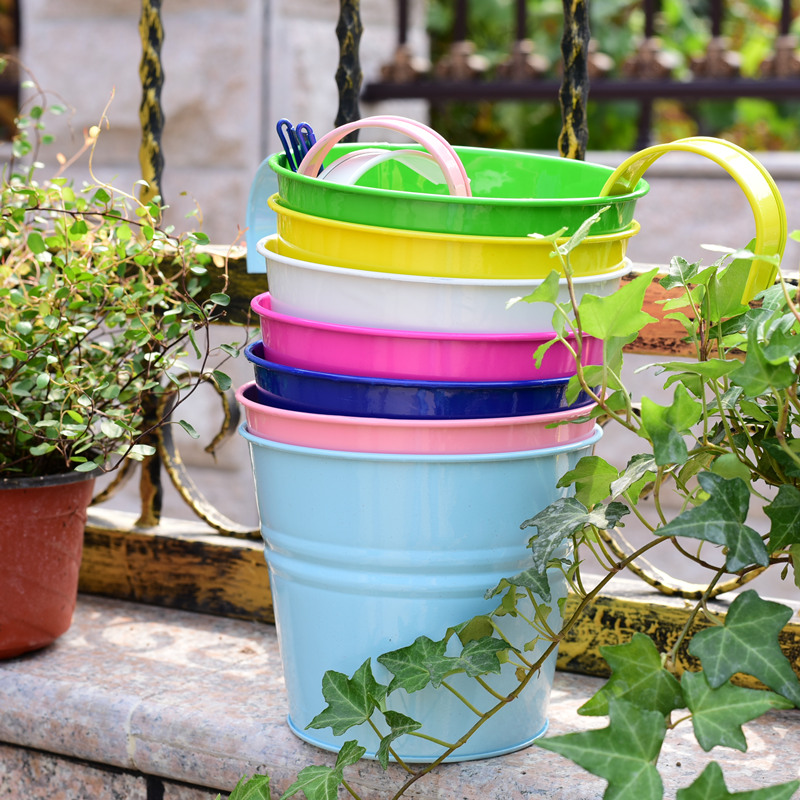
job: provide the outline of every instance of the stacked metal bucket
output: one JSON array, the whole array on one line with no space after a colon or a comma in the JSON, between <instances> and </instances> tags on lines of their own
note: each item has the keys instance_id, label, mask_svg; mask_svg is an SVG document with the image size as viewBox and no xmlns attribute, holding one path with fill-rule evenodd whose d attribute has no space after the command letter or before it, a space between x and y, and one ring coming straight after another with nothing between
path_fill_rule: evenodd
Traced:
<instances>
[{"instance_id":1,"label":"stacked metal bucket","mask_svg":"<svg viewBox=\"0 0 800 800\"><path fill-rule=\"evenodd\" d=\"M266 200L278 218L278 233L257 243L266 264L270 291L253 298L252 307L260 319L261 339L247 348L255 378L237 392L247 417L241 432L250 445L290 707L289 725L304 740L330 750L357 736L374 755L379 740L366 725L343 736L305 726L325 707L321 686L326 669L351 675L370 657L378 681L391 679L374 658L423 636L441 640L448 628L495 608L484 595L501 580L531 566L522 523L565 493L556 483L597 441L601 432L588 416L589 397L567 402L566 386L576 367L569 348L558 342L537 362L533 353L554 336L550 304L507 301L529 294L560 263L552 258L553 243L527 236L563 229L566 237L603 204L611 208L572 255L576 293L607 294L614 292L627 268L625 246L638 227L632 218L634 204L648 189L643 180L634 193L603 199L599 191L612 171L601 166L520 153L451 147L429 129L399 118L375 118L337 129L314 146L296 173L288 168L284 154L272 156L268 165L278 176L279 193ZM554 657L517 699L486 723L453 758L482 758L524 747L544 732ZM391 694L388 706L423 722L428 735L453 742L475 723L475 714L452 693L428 689ZM336 144L350 129L373 125L393 128L414 137L421 146ZM442 744L405 734L392 745L405 761L431 761L442 753ZM452 681L476 708L489 708L496 700L463 674ZM501 696L517 686L513 664L486 679ZM553 628L566 582L555 570L551 576ZM602 363L603 342L584 340L584 364ZM507 634L525 636L523 619L506 619Z\"/></svg>"}]
</instances>

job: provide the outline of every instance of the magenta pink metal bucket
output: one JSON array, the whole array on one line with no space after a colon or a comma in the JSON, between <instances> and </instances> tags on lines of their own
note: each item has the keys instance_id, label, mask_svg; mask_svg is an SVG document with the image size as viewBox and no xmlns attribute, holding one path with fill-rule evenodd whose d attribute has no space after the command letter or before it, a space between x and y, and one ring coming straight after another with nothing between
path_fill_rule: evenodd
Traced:
<instances>
[{"instance_id":1,"label":"magenta pink metal bucket","mask_svg":"<svg viewBox=\"0 0 800 800\"><path fill-rule=\"evenodd\" d=\"M535 363L534 354L539 346L555 338L555 334L549 331L525 333L488 334L406 331L358 327L320 322L277 313L272 310L269 292L252 299L251 308L260 317L265 359L275 363L316 371L359 376L438 381L516 381L568 377L575 373L574 357L564 342L557 342L546 351L539 366ZM603 342L597 338L583 337L583 365L602 364ZM576 336L570 335L567 340L574 346Z\"/></svg>"}]
</instances>

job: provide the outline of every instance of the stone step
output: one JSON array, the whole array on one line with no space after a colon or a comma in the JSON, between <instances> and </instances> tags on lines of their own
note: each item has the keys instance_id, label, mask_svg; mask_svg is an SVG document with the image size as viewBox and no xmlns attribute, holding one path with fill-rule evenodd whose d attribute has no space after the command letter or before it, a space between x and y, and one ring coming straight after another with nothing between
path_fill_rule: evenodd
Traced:
<instances>
[{"instance_id":1,"label":"stone step","mask_svg":"<svg viewBox=\"0 0 800 800\"><path fill-rule=\"evenodd\" d=\"M333 764L334 756L296 739L285 723L287 704L274 626L81 595L70 631L48 649L0 663L0 798L87 800L211 800L221 791L225 797L243 774L269 773L274 797L278 798L294 780L298 771L309 764ZM600 800L606 783L567 761L534 746L496 759L447 764L420 780L405 796L417 800L514 800L533 797L557 800ZM667 798L692 781L713 756L722 763L730 791L741 791L800 777L800 727L796 712L775 712L748 726L749 754L723 749L704 755L685 724L669 734L661 760ZM550 734L606 726L606 719L579 717L576 709L603 684L599 678L557 672L551 704ZM389 800L403 781L403 772L396 764L384 773L376 762L363 762L348 769L348 781L364 800Z\"/></svg>"}]
</instances>

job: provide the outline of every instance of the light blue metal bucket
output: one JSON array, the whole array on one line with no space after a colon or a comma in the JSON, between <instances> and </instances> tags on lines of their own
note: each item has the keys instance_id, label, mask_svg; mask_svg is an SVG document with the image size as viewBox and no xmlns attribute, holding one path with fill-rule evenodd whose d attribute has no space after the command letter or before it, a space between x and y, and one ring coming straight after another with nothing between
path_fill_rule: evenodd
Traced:
<instances>
[{"instance_id":1,"label":"light blue metal bucket","mask_svg":"<svg viewBox=\"0 0 800 800\"><path fill-rule=\"evenodd\" d=\"M338 750L346 740L357 738L373 757L379 740L366 724L335 737L330 728L305 730L309 722L327 706L320 689L324 672L330 669L350 675L370 656L375 677L387 685L392 676L375 660L378 655L411 644L419 635L441 640L447 628L493 610L498 603L483 596L502 579L530 567L530 552L525 545L531 533L520 529L520 524L566 493L555 484L601 438L599 427L591 439L567 446L519 452L470 455L402 455L323 450L276 443L250 434L243 424L239 432L249 443L288 696L290 728L302 739L327 750ZM450 760L479 759L523 748L545 732L555 655L515 699L484 724ZM402 689L390 695L388 706L423 723L422 733L455 742L477 719L451 692L428 688L408 695ZM440 745L405 734L392 745L399 756L409 762L431 762L444 751ZM496 702L472 680L460 674L452 682L479 709L486 710ZM501 626L510 639L527 643L535 634L522 620L503 617ZM513 666L505 664L501 675L490 675L487 682L504 695L517 686ZM550 575L553 613L550 625L559 630L558 599L567 592L562 575Z\"/></svg>"}]
</instances>

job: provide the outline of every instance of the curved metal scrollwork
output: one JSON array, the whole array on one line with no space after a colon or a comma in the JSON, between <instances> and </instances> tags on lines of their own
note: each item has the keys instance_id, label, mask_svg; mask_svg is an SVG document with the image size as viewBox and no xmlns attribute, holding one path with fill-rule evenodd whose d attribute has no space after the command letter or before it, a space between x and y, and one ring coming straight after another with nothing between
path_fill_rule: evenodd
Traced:
<instances>
[{"instance_id":1,"label":"curved metal scrollwork","mask_svg":"<svg viewBox=\"0 0 800 800\"><path fill-rule=\"evenodd\" d=\"M172 426L168 424L158 428L156 435L156 447L168 476L181 497L199 518L221 533L234 537L260 539L260 531L237 523L218 510L204 495L192 478L186 467L172 433ZM209 375L196 375L212 387L220 398L223 414L222 426L205 450L209 453L235 433L239 425L240 411L232 392L222 390ZM165 400L165 410L168 414L175 398L174 393Z\"/></svg>"}]
</instances>

